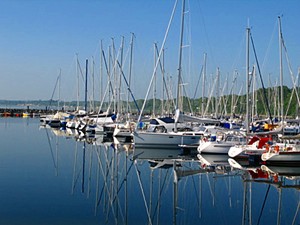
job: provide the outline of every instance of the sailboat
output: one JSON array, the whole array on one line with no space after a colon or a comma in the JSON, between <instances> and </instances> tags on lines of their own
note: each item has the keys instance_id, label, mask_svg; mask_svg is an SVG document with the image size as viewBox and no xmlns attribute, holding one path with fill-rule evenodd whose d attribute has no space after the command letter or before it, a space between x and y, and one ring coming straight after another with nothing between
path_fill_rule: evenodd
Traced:
<instances>
[{"instance_id":1,"label":"sailboat","mask_svg":"<svg viewBox=\"0 0 300 225\"><path fill-rule=\"evenodd\" d=\"M191 130L189 131L183 130L185 131L180 131L178 128L180 114L179 105L179 98L182 79L181 77L182 65L182 57L183 35L184 24L185 4L185 0L183 0L182 7L181 25L180 40L178 74L177 95L176 99L175 116L172 131L165 130L162 132L152 132L140 130L137 130L133 133L135 146L146 147L154 147L159 146L168 147L178 147L178 145L190 145L199 144L200 138L201 137L198 133ZM169 23L166 34L157 59L152 78L150 83L152 83L155 73L159 63L162 52L174 13L176 8L177 2L176 0L173 10ZM149 91L151 85L150 85L147 93L145 99L137 124L140 124L142 114Z\"/></svg>"},{"instance_id":2,"label":"sailboat","mask_svg":"<svg viewBox=\"0 0 300 225\"><path fill-rule=\"evenodd\" d=\"M271 147L268 151L264 152L261 156L262 161L266 162L266 164L286 165L289 164L295 165L299 165L300 161L300 148L295 145L282 143L281 145L277 144Z\"/></svg>"},{"instance_id":3,"label":"sailboat","mask_svg":"<svg viewBox=\"0 0 300 225\"><path fill-rule=\"evenodd\" d=\"M284 143L275 145L270 148L266 152L262 154L261 159L268 164L276 164L284 165L289 164L294 166L299 165L300 161L300 147L299 142L291 143L287 140L290 138L284 137ZM282 48L283 46L286 52L286 47L284 43L283 37L281 29L281 20L278 16L279 26L280 50L280 65L281 87L281 99L282 107L281 105L282 122L284 125L283 110L283 102L282 75L283 77L282 70ZM290 137L291 139L295 139L291 136ZM283 130L286 131L286 129Z\"/></svg>"},{"instance_id":4,"label":"sailboat","mask_svg":"<svg viewBox=\"0 0 300 225\"><path fill-rule=\"evenodd\" d=\"M251 33L249 26L247 29L247 33L246 66L246 75L247 79L246 84L246 119L245 123L246 129L246 135L251 139L247 144L234 146L229 149L228 154L231 157L243 156L254 157L260 156L263 152L268 151L269 147L274 143L272 138L278 139L278 134L282 132L282 126L278 126L274 124L272 118L267 98L264 92L263 96L268 110L269 116L269 120L272 124L266 123L264 132L250 133L250 96L249 98L250 90L250 80L249 59L249 52L250 38L253 48L256 62L260 76L260 70L255 50ZM261 77L262 87L264 91L264 85ZM254 126L254 122L252 122L252 132Z\"/></svg>"},{"instance_id":5,"label":"sailboat","mask_svg":"<svg viewBox=\"0 0 300 225\"><path fill-rule=\"evenodd\" d=\"M245 155L249 156L249 154L261 154L261 151L264 151L264 147L267 142L269 139L264 137L260 137L256 135L252 137L250 141L245 144L236 145L229 148L228 155L233 158L239 156L245 156ZM250 29L248 26L246 30L247 35L246 36L247 42L246 47L247 45L246 54L246 105L246 119L245 123L246 129L246 135L249 135L250 132L249 127L249 117L250 113L249 106L249 94L250 90L249 79L250 75L249 64L249 55L250 33Z\"/></svg>"}]
</instances>

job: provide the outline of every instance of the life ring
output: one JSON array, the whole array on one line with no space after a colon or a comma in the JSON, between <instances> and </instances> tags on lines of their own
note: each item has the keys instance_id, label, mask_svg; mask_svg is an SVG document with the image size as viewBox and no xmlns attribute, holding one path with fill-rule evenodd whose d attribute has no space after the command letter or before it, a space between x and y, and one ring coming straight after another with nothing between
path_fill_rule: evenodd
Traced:
<instances>
[{"instance_id":1,"label":"life ring","mask_svg":"<svg viewBox=\"0 0 300 225\"><path fill-rule=\"evenodd\" d=\"M275 148L274 149L275 153L278 153L279 151L279 146L277 145L273 147Z\"/></svg>"}]
</instances>

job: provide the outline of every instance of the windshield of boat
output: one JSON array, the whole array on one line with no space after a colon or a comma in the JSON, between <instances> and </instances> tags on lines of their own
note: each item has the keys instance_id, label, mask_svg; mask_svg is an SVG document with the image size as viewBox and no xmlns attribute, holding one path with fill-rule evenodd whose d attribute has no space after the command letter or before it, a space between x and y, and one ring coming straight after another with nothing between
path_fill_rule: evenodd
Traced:
<instances>
[{"instance_id":1,"label":"windshield of boat","mask_svg":"<svg viewBox=\"0 0 300 225\"><path fill-rule=\"evenodd\" d=\"M198 131L203 131L203 133L206 129L206 127L201 126L201 128L200 126Z\"/></svg>"},{"instance_id":2,"label":"windshield of boat","mask_svg":"<svg viewBox=\"0 0 300 225\"><path fill-rule=\"evenodd\" d=\"M245 137L241 136L227 136L226 139L226 141L231 142L245 142L246 141Z\"/></svg>"},{"instance_id":3,"label":"windshield of boat","mask_svg":"<svg viewBox=\"0 0 300 225\"><path fill-rule=\"evenodd\" d=\"M150 124L147 129L148 132L154 132L156 127L157 126L154 126Z\"/></svg>"}]
</instances>

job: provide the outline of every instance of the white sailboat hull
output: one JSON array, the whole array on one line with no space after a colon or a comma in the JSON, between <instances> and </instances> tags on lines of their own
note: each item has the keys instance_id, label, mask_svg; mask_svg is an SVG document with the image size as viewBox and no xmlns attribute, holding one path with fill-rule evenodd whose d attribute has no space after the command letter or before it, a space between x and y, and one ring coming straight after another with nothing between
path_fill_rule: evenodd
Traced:
<instances>
[{"instance_id":1,"label":"white sailboat hull","mask_svg":"<svg viewBox=\"0 0 300 225\"><path fill-rule=\"evenodd\" d=\"M197 149L199 153L219 154L228 154L229 149L236 144L233 143L219 142L213 142L207 141L209 142L201 141L200 144Z\"/></svg>"},{"instance_id":2,"label":"white sailboat hull","mask_svg":"<svg viewBox=\"0 0 300 225\"><path fill-rule=\"evenodd\" d=\"M200 136L178 132L178 133L173 132L167 133L142 132L134 132L134 142L135 146L142 147L158 147L162 148L179 147L179 145L186 145L199 144L200 138Z\"/></svg>"},{"instance_id":3,"label":"white sailboat hull","mask_svg":"<svg viewBox=\"0 0 300 225\"><path fill-rule=\"evenodd\" d=\"M238 145L230 147L229 152L228 150L228 155L233 158L238 156L247 155L252 155L256 154L260 155L267 150L264 149L266 148L257 148L256 146L252 145Z\"/></svg>"},{"instance_id":4,"label":"white sailboat hull","mask_svg":"<svg viewBox=\"0 0 300 225\"><path fill-rule=\"evenodd\" d=\"M261 159L267 163L268 164L283 164L281 165L288 164L294 164L295 166L299 166L300 160L300 151L298 150L294 151L281 151L277 153L267 152L262 154Z\"/></svg>"}]
</instances>

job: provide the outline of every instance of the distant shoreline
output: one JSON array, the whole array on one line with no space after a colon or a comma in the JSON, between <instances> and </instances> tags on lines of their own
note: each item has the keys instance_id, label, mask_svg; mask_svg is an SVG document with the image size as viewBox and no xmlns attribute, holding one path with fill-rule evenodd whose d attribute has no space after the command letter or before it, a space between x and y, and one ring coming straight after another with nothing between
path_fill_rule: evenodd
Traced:
<instances>
[{"instance_id":1,"label":"distant shoreline","mask_svg":"<svg viewBox=\"0 0 300 225\"><path fill-rule=\"evenodd\" d=\"M0 117L35 117L43 115L52 114L55 112L57 112L57 110L53 109L48 110L44 109L31 109L25 108L27 109L21 108L0 108Z\"/></svg>"}]
</instances>

